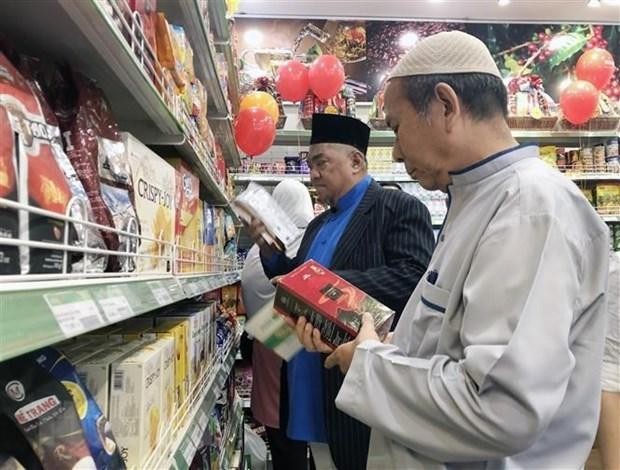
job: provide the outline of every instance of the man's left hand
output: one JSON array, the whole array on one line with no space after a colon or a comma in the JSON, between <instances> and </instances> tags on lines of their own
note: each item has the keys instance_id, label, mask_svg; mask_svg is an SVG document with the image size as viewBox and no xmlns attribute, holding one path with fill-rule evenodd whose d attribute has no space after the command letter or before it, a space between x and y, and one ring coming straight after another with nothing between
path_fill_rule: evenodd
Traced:
<instances>
[{"instance_id":1,"label":"man's left hand","mask_svg":"<svg viewBox=\"0 0 620 470\"><path fill-rule=\"evenodd\" d=\"M374 318L368 313L364 313L360 330L357 336L353 341L343 344L334 350L334 349L321 340L319 330L313 327L303 317L299 319L296 326L297 334L301 342L308 351L330 354L325 361L325 367L329 369L337 365L343 374L346 374L351 364L357 346L364 341L372 339L380 340L375 330Z\"/></svg>"}]
</instances>

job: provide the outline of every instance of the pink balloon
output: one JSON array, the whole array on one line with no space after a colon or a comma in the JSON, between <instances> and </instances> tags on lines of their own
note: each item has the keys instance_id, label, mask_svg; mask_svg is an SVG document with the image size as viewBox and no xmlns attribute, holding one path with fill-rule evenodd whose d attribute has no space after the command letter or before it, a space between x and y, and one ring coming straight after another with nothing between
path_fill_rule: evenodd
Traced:
<instances>
[{"instance_id":1,"label":"pink balloon","mask_svg":"<svg viewBox=\"0 0 620 470\"><path fill-rule=\"evenodd\" d=\"M234 124L235 138L237 145L243 152L252 157L258 156L268 150L272 145L274 141L276 133L276 127L272 117L264 109L256 107L251 107L240 111Z\"/></svg>"},{"instance_id":2,"label":"pink balloon","mask_svg":"<svg viewBox=\"0 0 620 470\"><path fill-rule=\"evenodd\" d=\"M296 102L302 100L306 95L309 89L308 67L296 60L289 60L280 65L278 69L278 74L276 80L276 87L278 92L284 100Z\"/></svg>"},{"instance_id":3,"label":"pink balloon","mask_svg":"<svg viewBox=\"0 0 620 470\"><path fill-rule=\"evenodd\" d=\"M310 87L314 94L322 100L326 100L332 98L341 90L345 80L345 74L343 65L337 57L333 55L321 55L310 67L309 74L309 81Z\"/></svg>"},{"instance_id":4,"label":"pink balloon","mask_svg":"<svg viewBox=\"0 0 620 470\"><path fill-rule=\"evenodd\" d=\"M592 118L597 108L599 97L599 92L593 84L587 81L581 80L576 80L563 90L560 97L560 107L566 119L571 123L575 125L583 124Z\"/></svg>"}]
</instances>

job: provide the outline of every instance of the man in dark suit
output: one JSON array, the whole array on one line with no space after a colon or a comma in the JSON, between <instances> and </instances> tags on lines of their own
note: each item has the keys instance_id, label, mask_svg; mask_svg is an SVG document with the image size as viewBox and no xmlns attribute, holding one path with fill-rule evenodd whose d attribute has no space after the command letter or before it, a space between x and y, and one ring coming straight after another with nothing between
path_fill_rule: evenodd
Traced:
<instances>
[{"instance_id":1,"label":"man in dark suit","mask_svg":"<svg viewBox=\"0 0 620 470\"><path fill-rule=\"evenodd\" d=\"M261 256L265 272L270 278L288 273L308 259L312 259L326 266L351 283L394 310L398 318L412 292L426 269L434 247L434 239L429 212L421 202L406 193L382 189L368 174L366 157L370 128L359 120L336 115L316 114L314 118L308 161L312 183L320 199L332 208L309 223L296 258L290 259L266 246L261 236L265 226L255 220L250 227L251 235L261 247ZM301 350L284 368L282 382L282 422L290 438L310 442L317 469L357 470L365 468L369 441L369 428L336 409L334 402L344 377L337 369L325 370L320 354Z\"/></svg>"}]
</instances>

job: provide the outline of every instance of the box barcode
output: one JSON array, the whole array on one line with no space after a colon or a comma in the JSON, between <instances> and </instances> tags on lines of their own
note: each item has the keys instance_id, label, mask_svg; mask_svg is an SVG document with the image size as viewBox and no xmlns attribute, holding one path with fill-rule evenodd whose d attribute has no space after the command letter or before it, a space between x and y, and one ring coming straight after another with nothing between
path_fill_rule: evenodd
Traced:
<instances>
[{"instance_id":1,"label":"box barcode","mask_svg":"<svg viewBox=\"0 0 620 470\"><path fill-rule=\"evenodd\" d=\"M123 388L124 376L124 371L122 370L116 370L114 371L113 380L113 387L115 390L119 390Z\"/></svg>"}]
</instances>

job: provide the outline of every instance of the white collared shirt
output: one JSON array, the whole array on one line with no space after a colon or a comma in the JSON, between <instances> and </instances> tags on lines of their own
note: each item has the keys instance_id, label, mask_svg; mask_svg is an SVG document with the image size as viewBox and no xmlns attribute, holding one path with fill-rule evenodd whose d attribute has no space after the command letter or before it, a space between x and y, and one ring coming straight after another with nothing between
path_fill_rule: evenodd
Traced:
<instances>
[{"instance_id":1,"label":"white collared shirt","mask_svg":"<svg viewBox=\"0 0 620 470\"><path fill-rule=\"evenodd\" d=\"M359 346L336 403L341 410L373 427L367 468L379 469L456 468L513 469L581 468L590 451L598 423L609 245L608 228L572 182L540 160L536 146L523 146L495 155L451 176L449 211L425 278L421 280L405 308L390 345L368 340Z\"/></svg>"}]
</instances>

